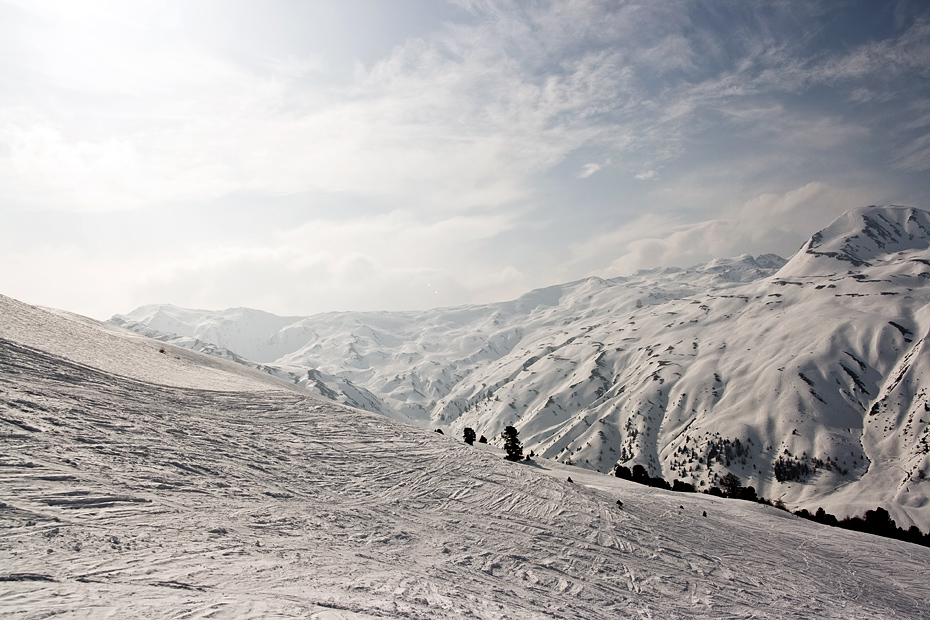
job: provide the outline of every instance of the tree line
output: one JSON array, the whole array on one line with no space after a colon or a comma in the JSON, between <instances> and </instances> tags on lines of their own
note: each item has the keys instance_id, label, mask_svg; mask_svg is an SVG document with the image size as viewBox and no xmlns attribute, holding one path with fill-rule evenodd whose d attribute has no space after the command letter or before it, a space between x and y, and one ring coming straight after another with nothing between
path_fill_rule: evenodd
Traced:
<instances>
[{"instance_id":1,"label":"tree line","mask_svg":"<svg viewBox=\"0 0 930 620\"><path fill-rule=\"evenodd\" d=\"M867 511L863 517L849 517L842 519L828 513L821 506L814 514L804 508L793 512L796 516L830 526L868 533L930 547L930 532L922 533L916 525L906 529L898 527L886 509L880 507ZM771 501L759 496L753 486L743 486L741 480L731 472L720 480L720 486L713 486L703 493L715 496L757 502L787 511L787 507L779 500ZM614 476L641 484L677 492L697 492L694 485L675 479L671 485L661 477L650 476L644 466L637 464L632 469L618 464L614 470Z\"/></svg>"}]
</instances>

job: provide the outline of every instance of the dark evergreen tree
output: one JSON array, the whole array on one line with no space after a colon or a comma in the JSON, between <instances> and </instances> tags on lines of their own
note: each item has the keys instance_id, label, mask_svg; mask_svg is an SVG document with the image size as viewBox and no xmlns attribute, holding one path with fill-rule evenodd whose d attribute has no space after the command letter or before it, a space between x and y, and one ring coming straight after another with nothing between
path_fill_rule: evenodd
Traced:
<instances>
[{"instance_id":1,"label":"dark evergreen tree","mask_svg":"<svg viewBox=\"0 0 930 620\"><path fill-rule=\"evenodd\" d=\"M744 500L748 501L764 503L764 500L759 498L756 491L754 487L749 486L747 487L742 487L739 492L738 498Z\"/></svg>"},{"instance_id":2,"label":"dark evergreen tree","mask_svg":"<svg viewBox=\"0 0 930 620\"><path fill-rule=\"evenodd\" d=\"M725 496L733 498L739 498L742 488L742 484L739 478L731 473L729 473L721 479L720 486Z\"/></svg>"},{"instance_id":3,"label":"dark evergreen tree","mask_svg":"<svg viewBox=\"0 0 930 620\"><path fill-rule=\"evenodd\" d=\"M644 466L640 464L635 464L632 469L632 480L637 483L645 485L648 484L649 476L647 471Z\"/></svg>"},{"instance_id":4,"label":"dark evergreen tree","mask_svg":"<svg viewBox=\"0 0 930 620\"><path fill-rule=\"evenodd\" d=\"M473 445L476 438L476 432L471 427L466 427L464 430L464 442L470 445Z\"/></svg>"},{"instance_id":5,"label":"dark evergreen tree","mask_svg":"<svg viewBox=\"0 0 930 620\"><path fill-rule=\"evenodd\" d=\"M487 444L488 442L487 438L483 435L482 434L478 441L479 443L483 444Z\"/></svg>"},{"instance_id":6,"label":"dark evergreen tree","mask_svg":"<svg viewBox=\"0 0 930 620\"><path fill-rule=\"evenodd\" d=\"M814 516L814 520L827 525L836 527L838 524L838 519L833 515L825 512L825 510L821 507L819 507L816 512Z\"/></svg>"},{"instance_id":7,"label":"dark evergreen tree","mask_svg":"<svg viewBox=\"0 0 930 620\"><path fill-rule=\"evenodd\" d=\"M894 537L898 529L895 521L890 516L889 512L883 508L879 507L874 510L870 510L865 513L865 520L867 527L866 531L883 536L890 537Z\"/></svg>"},{"instance_id":8,"label":"dark evergreen tree","mask_svg":"<svg viewBox=\"0 0 930 620\"><path fill-rule=\"evenodd\" d=\"M523 450L522 445L518 438L518 431L512 426L507 426L501 434L501 437L504 441L504 448L507 453L506 460L519 461L523 459Z\"/></svg>"},{"instance_id":9,"label":"dark evergreen tree","mask_svg":"<svg viewBox=\"0 0 930 620\"><path fill-rule=\"evenodd\" d=\"M616 477L627 480L632 480L632 473L630 468L617 464L614 473Z\"/></svg>"},{"instance_id":10,"label":"dark evergreen tree","mask_svg":"<svg viewBox=\"0 0 930 620\"><path fill-rule=\"evenodd\" d=\"M440 434L444 434L444 433L440 428L436 428L438 429L435 429L435 432Z\"/></svg>"}]
</instances>

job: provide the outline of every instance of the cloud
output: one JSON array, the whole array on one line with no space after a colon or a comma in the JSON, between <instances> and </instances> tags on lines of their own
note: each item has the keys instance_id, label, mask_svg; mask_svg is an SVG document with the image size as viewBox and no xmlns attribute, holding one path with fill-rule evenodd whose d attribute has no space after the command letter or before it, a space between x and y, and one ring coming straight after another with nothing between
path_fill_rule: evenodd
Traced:
<instances>
[{"instance_id":1,"label":"cloud","mask_svg":"<svg viewBox=\"0 0 930 620\"><path fill-rule=\"evenodd\" d=\"M266 63L261 73L179 39L160 45L133 45L133 31L64 29L41 56L41 67L59 92L79 92L110 108L121 117L120 125L84 123L94 109L46 107L29 110L29 119L12 109L4 110L0 136L12 153L3 166L22 195L33 193L36 201L93 210L129 209L166 202L211 200L239 191L294 193L306 191L340 192L452 209L512 203L531 196L536 178L582 145L597 143L617 149L638 149L655 142L675 144L676 131L657 132L641 102L649 93L636 67L672 72L693 64L693 54L667 12L635 6L613 11L597 3L556 4L540 9L473 2L468 8L492 18L473 27L450 27L429 40L411 39L369 69L359 67L349 84L308 82L303 78L321 67L320 59L295 57ZM645 24L666 34L649 45L637 33ZM623 37L630 37L628 45L615 45ZM677 148L657 146L669 154Z\"/></svg>"},{"instance_id":2,"label":"cloud","mask_svg":"<svg viewBox=\"0 0 930 620\"><path fill-rule=\"evenodd\" d=\"M481 285L480 278L469 279L452 265L407 265L385 260L376 251L353 250L336 254L326 251L309 251L293 246L213 247L194 249L174 255L150 253L144 257L95 256L74 245L22 252L1 252L5 268L3 293L31 303L60 307L100 319L149 303L168 302L183 306L213 309L246 306L287 315L301 315L334 310L409 310L464 303L487 288L497 290L520 278L513 268L503 269L506 280ZM96 277L93 288L86 283L89 273ZM33 277L39 271L43 278Z\"/></svg>"},{"instance_id":3,"label":"cloud","mask_svg":"<svg viewBox=\"0 0 930 620\"><path fill-rule=\"evenodd\" d=\"M925 78L930 77L930 18L925 16L918 19L898 37L865 43L852 50L848 53L834 56L812 66L809 79L831 83L868 78L884 81L890 78L904 74L915 78L919 76Z\"/></svg>"},{"instance_id":4,"label":"cloud","mask_svg":"<svg viewBox=\"0 0 930 620\"><path fill-rule=\"evenodd\" d=\"M581 172L578 173L577 177L582 179L587 178L591 176L603 168L601 165L596 163L586 163L582 168Z\"/></svg>"},{"instance_id":5,"label":"cloud","mask_svg":"<svg viewBox=\"0 0 930 620\"><path fill-rule=\"evenodd\" d=\"M640 180L656 180L659 178L659 174L654 170L649 170L635 175L635 179Z\"/></svg>"},{"instance_id":6,"label":"cloud","mask_svg":"<svg viewBox=\"0 0 930 620\"><path fill-rule=\"evenodd\" d=\"M867 198L861 190L837 188L814 182L781 194L768 193L759 195L708 220L689 222L681 215L671 217L649 212L626 225L572 247L573 261L578 263L595 261L605 264L612 253L614 257L608 268L599 271L597 275L609 277L630 274L640 269L667 266L687 267L721 257L737 256L746 253L757 255L770 252L790 255L811 235L847 210L866 204Z\"/></svg>"},{"instance_id":7,"label":"cloud","mask_svg":"<svg viewBox=\"0 0 930 620\"><path fill-rule=\"evenodd\" d=\"M918 172L930 170L930 99L916 102L909 107L909 120L902 127L902 133L906 138L895 158L895 166L899 169Z\"/></svg>"},{"instance_id":8,"label":"cloud","mask_svg":"<svg viewBox=\"0 0 930 620\"><path fill-rule=\"evenodd\" d=\"M132 43L132 30L116 35L67 27L40 56L41 66L56 95L73 97L77 105L0 109L0 138L9 153L0 159L0 178L34 203L88 210L122 210L172 202L214 200L236 192L294 193L312 191L346 193L427 208L459 209L501 205L528 197L534 178L598 134L586 120L608 107L616 88L615 67L608 52L581 53L549 68L542 81L528 74L521 61L506 54L505 44L540 44L516 32L508 42L497 42L493 28L451 31L432 40L410 39L368 70L360 66L349 83L306 81L305 75L321 66L315 58L267 62L262 73L180 40L153 47ZM104 121L96 111L109 110Z\"/></svg>"},{"instance_id":9,"label":"cloud","mask_svg":"<svg viewBox=\"0 0 930 620\"><path fill-rule=\"evenodd\" d=\"M117 210L171 202L213 200L237 192L296 193L312 191L347 193L370 199L452 210L511 204L533 196L538 178L578 148L593 145L611 150L628 162L633 155L654 165L682 156L687 138L704 127L707 110L734 110L738 100L780 90L796 91L817 83L851 81L861 100L863 83L886 72L921 71L928 53L928 24L919 20L896 39L869 44L813 62L803 60L786 35L789 11L775 11L769 22L750 10L745 11L746 27L734 29L727 51L690 12L651 3L558 2L535 5L491 1L461 3L481 18L471 25L450 25L426 39L407 39L388 57L368 68L359 65L349 80L306 79L321 72L325 64L317 56L269 59L258 69L174 35L165 41L153 40L143 27L155 6L133 14L91 12L109 18L104 27L78 13L42 8L42 14L80 25L41 32L39 66L57 94L87 104L0 109L0 137L9 155L0 159L0 177L15 195L80 209ZM94 117L101 105L119 122ZM586 164L578 176L585 179L599 170Z\"/></svg>"},{"instance_id":10,"label":"cloud","mask_svg":"<svg viewBox=\"0 0 930 620\"><path fill-rule=\"evenodd\" d=\"M903 170L919 172L930 170L930 132L914 139L904 147L896 159L896 167Z\"/></svg>"}]
</instances>

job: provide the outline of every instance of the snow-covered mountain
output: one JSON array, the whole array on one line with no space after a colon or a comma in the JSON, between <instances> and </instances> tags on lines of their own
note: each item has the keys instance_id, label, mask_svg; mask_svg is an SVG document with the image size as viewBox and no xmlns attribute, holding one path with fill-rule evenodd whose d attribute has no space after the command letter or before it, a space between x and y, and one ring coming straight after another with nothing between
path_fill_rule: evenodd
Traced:
<instances>
[{"instance_id":1,"label":"snow-covered mountain","mask_svg":"<svg viewBox=\"0 0 930 620\"><path fill-rule=\"evenodd\" d=\"M768 506L704 495L671 493L547 460L511 464L493 446L468 446L459 440L336 404L261 372L122 331L74 315L37 308L0 296L0 584L0 615L6 618L301 618L321 620L419 619L692 618L925 619L930 593L923 569L930 563L930 548L822 526Z\"/></svg>"},{"instance_id":2,"label":"snow-covered mountain","mask_svg":"<svg viewBox=\"0 0 930 620\"><path fill-rule=\"evenodd\" d=\"M730 471L765 497L812 510L820 506L842 518L882 505L902 525L930 529L930 393L930 357L924 340L930 328L930 214L918 209L892 206L852 210L812 237L789 262L772 255L721 260L694 269L657 269L609 280L594 278L534 291L512 302L407 313L334 313L262 323L262 330L245 329L238 317L251 311L206 312L151 305L111 320L116 324L186 346L203 348L247 341L255 362L288 379L354 405L460 434L465 426L494 439L506 425L515 425L528 448L547 458L605 472L617 464L642 464L654 475L691 482L705 490Z\"/></svg>"},{"instance_id":3,"label":"snow-covered mountain","mask_svg":"<svg viewBox=\"0 0 930 620\"><path fill-rule=\"evenodd\" d=\"M439 309L426 312L364 312L328 313L306 318L276 317L264 312L243 308L215 311L186 309L166 304L143 306L125 315L116 315L108 322L140 334L274 373L334 400L408 422L430 425L436 401L447 393L454 380L447 365L466 373L508 353L516 331L525 332L528 319L547 330L549 320L538 321L540 312L570 303L589 290L610 289L607 303L635 308L679 298L710 288L721 288L771 274L786 261L772 254L754 258L746 255L733 259L718 259L707 265L688 270L668 268L643 271L630 278L607 280L595 278L534 291L514 301L490 305ZM283 349L289 353L275 358ZM556 315L554 325L563 321Z\"/></svg>"}]
</instances>

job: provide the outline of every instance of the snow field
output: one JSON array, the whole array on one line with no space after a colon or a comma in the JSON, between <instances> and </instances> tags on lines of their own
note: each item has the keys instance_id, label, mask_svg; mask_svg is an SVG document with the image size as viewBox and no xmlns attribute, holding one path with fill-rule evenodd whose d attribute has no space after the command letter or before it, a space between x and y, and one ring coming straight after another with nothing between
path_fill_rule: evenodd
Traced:
<instances>
[{"instance_id":1,"label":"snow field","mask_svg":"<svg viewBox=\"0 0 930 620\"><path fill-rule=\"evenodd\" d=\"M458 440L258 382L250 390L218 391L139 381L151 357L120 358L121 346L110 348L107 364L121 367L122 376L4 337L0 341L0 425L4 447L0 475L0 615L12 618L528 618L923 618L930 598L923 571L930 561L930 549L820 526L761 505L659 491L585 470L549 462L509 464L492 446L467 446ZM41 312L31 340L60 351L58 317Z\"/></svg>"}]
</instances>

